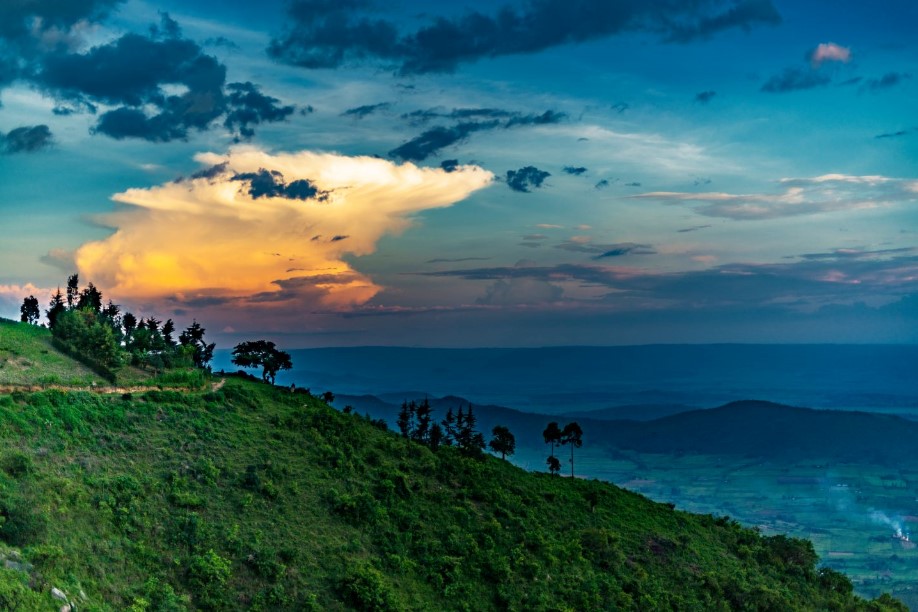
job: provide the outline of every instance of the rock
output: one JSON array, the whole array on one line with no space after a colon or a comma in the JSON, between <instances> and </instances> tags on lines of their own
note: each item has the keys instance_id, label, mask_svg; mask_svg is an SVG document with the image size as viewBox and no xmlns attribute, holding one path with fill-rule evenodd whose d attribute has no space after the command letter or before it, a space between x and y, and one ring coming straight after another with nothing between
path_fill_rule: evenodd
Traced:
<instances>
[{"instance_id":1,"label":"rock","mask_svg":"<svg viewBox=\"0 0 918 612\"><path fill-rule=\"evenodd\" d=\"M53 586L51 590L51 595L56 599L66 602L68 598L66 594L61 590Z\"/></svg>"},{"instance_id":2,"label":"rock","mask_svg":"<svg viewBox=\"0 0 918 612\"><path fill-rule=\"evenodd\" d=\"M59 612L71 612L73 607L69 604L64 604L66 605L61 606L59 610Z\"/></svg>"}]
</instances>

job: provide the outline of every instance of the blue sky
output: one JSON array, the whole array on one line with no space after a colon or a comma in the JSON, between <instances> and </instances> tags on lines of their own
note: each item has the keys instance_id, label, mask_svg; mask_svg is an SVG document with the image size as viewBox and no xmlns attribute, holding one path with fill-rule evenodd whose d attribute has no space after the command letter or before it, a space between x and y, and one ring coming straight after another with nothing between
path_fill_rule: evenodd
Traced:
<instances>
[{"instance_id":1,"label":"blue sky","mask_svg":"<svg viewBox=\"0 0 918 612\"><path fill-rule=\"evenodd\" d=\"M429 3L307 0L252 3L112 0L41 1L7 4L0 32L0 315L15 316L23 296L34 293L41 301L74 270L136 313L202 321L221 343L268 336L289 347L364 344L456 346L710 342L914 342L918 337L918 174L915 3L793 2L773 0L465 2L440 7Z\"/></svg>"}]
</instances>

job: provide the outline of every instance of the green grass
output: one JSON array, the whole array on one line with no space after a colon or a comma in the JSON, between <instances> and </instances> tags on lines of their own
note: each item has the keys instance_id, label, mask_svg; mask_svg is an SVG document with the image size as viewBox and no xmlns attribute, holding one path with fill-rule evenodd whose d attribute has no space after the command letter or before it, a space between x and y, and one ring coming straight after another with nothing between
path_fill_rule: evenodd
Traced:
<instances>
[{"instance_id":1,"label":"green grass","mask_svg":"<svg viewBox=\"0 0 918 612\"><path fill-rule=\"evenodd\" d=\"M0 319L0 386L78 387L97 386L113 386L125 387L151 385L200 388L200 375L180 372L168 372L155 380L151 372L128 366L119 369L114 383L105 380L85 365L63 353L53 346L50 331L41 327Z\"/></svg>"},{"instance_id":2,"label":"green grass","mask_svg":"<svg viewBox=\"0 0 918 612\"><path fill-rule=\"evenodd\" d=\"M52 347L50 332L44 328L22 324L0 319L0 385L64 385L81 386L101 381L100 377L94 373L90 369Z\"/></svg>"}]
</instances>

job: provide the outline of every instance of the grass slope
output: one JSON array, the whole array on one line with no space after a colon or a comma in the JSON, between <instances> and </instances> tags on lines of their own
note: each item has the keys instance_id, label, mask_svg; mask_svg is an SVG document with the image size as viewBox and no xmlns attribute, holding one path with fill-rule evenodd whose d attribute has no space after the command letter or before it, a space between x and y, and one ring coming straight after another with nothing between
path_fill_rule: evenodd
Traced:
<instances>
[{"instance_id":1,"label":"grass slope","mask_svg":"<svg viewBox=\"0 0 918 612\"><path fill-rule=\"evenodd\" d=\"M0 318L0 387L49 386L83 387L93 385L108 385L109 383L82 363L63 353L53 346L51 334L46 328L15 322ZM132 367L125 367L119 370L116 383L120 385L138 385L150 382L151 374Z\"/></svg>"},{"instance_id":2,"label":"grass slope","mask_svg":"<svg viewBox=\"0 0 918 612\"><path fill-rule=\"evenodd\" d=\"M0 609L55 610L61 604L49 594L53 586L67 595L82 610L425 610L758 609L781 610L899 610L889 597L870 603L857 599L841 574L816 570L813 549L807 541L764 537L725 518L688 514L605 483L528 473L495 458L466 459L449 447L436 452L406 441L359 416L339 412L311 397L232 377L216 392L149 391L141 395L112 396L55 390L0 395L0 537L9 548L0 548L0 556L15 561L0 571Z\"/></svg>"}]
</instances>

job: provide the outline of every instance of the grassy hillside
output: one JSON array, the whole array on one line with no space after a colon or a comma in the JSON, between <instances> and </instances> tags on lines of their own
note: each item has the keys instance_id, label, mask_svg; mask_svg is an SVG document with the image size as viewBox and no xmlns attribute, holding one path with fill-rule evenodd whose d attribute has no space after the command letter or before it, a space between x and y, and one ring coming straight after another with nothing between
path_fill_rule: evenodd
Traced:
<instances>
[{"instance_id":1,"label":"grassy hillside","mask_svg":"<svg viewBox=\"0 0 918 612\"><path fill-rule=\"evenodd\" d=\"M0 608L17 601L21 609L55 609L50 589L57 588L86 610L259 609L263 610L584 609L884 609L853 598L848 581L833 572L817 572L812 548L806 541L763 537L728 520L683 513L607 484L526 473L496 458L466 459L449 448L436 452L405 441L358 416L339 413L314 398L232 378L218 392L202 393L151 391L137 397L54 391L0 395L0 538L19 551L14 569L0 569Z\"/></svg>"},{"instance_id":2,"label":"grassy hillside","mask_svg":"<svg viewBox=\"0 0 918 612\"><path fill-rule=\"evenodd\" d=\"M339 412L310 396L231 376L214 390L103 394L61 389L0 392L0 610L58 610L66 600L80 610L515 610L668 609L691 610L765 609L901 610L888 596L869 603L852 595L850 582L837 572L818 569L811 543L781 536L766 538L727 519L681 512L605 483L528 473L494 457L465 458L452 448L430 449L404 440L364 417ZM36 330L14 330L35 335L33 345L4 327L3 343L43 364L56 357Z\"/></svg>"},{"instance_id":3,"label":"grassy hillside","mask_svg":"<svg viewBox=\"0 0 918 612\"><path fill-rule=\"evenodd\" d=\"M21 386L88 386L94 384L110 384L89 368L53 347L50 331L42 327L22 324L0 318L0 387ZM118 374L117 385L133 385L146 383L151 378L151 374L129 367L121 369Z\"/></svg>"}]
</instances>

